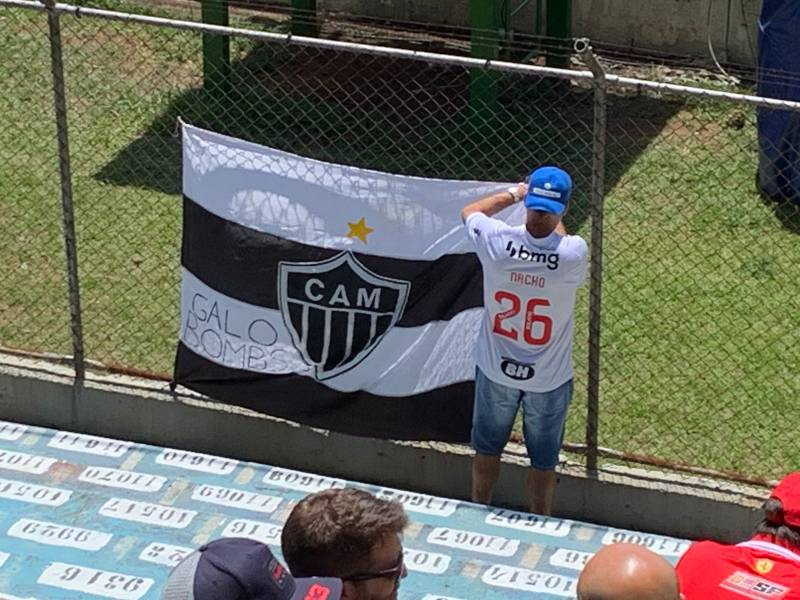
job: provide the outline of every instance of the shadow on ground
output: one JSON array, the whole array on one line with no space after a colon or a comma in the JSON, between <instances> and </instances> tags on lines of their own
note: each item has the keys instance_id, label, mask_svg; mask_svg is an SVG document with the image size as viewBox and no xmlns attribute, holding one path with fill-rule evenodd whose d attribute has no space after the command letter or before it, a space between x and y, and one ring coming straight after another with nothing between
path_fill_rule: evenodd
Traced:
<instances>
[{"instance_id":1,"label":"shadow on ground","mask_svg":"<svg viewBox=\"0 0 800 600\"><path fill-rule=\"evenodd\" d=\"M177 117L198 126L317 159L402 174L442 178L511 181L522 179L531 169L542 164L560 164L573 174L576 190L566 226L575 231L587 219L592 157L592 91L563 81L510 74L477 74L488 90L483 101L470 101L470 71L464 68L290 46L261 45L231 67L230 74L221 86L187 90L174 100L141 137L133 141L95 175L99 180L117 185L143 187L173 194L180 194L180 139L175 134ZM610 97L608 135L625 139L623 154L608 162L606 186L610 189L682 104L644 96Z\"/></svg>"},{"instance_id":2,"label":"shadow on ground","mask_svg":"<svg viewBox=\"0 0 800 600\"><path fill-rule=\"evenodd\" d=\"M800 234L800 204L795 203L789 199L772 199L762 195L762 201L767 205L771 207L774 212L776 217L785 229L795 234Z\"/></svg>"}]
</instances>

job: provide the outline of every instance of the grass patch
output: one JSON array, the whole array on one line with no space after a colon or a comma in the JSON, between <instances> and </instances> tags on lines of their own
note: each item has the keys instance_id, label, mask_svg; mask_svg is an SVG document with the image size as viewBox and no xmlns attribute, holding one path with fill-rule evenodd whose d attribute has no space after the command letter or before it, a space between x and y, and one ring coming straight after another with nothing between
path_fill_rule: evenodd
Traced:
<instances>
[{"instance_id":1,"label":"grass patch","mask_svg":"<svg viewBox=\"0 0 800 600\"><path fill-rule=\"evenodd\" d=\"M192 33L64 16L63 23L73 169L87 354L94 359L161 372L170 372L178 326L180 218L180 145L174 129L178 115L197 125L324 160L420 176L499 180L516 179L539 163L558 162L575 174L576 194L567 227L589 238L588 203L591 168L592 101L590 92L564 84L515 76L496 77L497 111L470 107L467 70L314 50L300 51L234 39L232 75L226 90L203 90L200 37ZM612 95L609 116L605 226L600 442L603 446L752 475L778 476L798 465L800 452L775 423L789 419L800 403L799 329L800 221L794 208L762 202L754 187L757 151L754 111L718 102ZM0 97L0 187L4 293L0 297L0 341L7 346L69 353L55 131L52 114L46 17L38 12L4 9L0 13L0 37L11 50L0 64L0 80L11 83ZM583 289L576 319L576 393L567 431L568 441L582 441L585 424L587 289Z\"/></svg>"}]
</instances>

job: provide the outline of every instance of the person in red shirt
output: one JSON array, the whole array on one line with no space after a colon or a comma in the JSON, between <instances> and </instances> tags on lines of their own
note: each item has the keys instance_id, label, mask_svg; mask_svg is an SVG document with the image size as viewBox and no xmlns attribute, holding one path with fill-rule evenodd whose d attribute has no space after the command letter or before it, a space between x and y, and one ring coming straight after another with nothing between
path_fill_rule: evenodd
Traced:
<instances>
[{"instance_id":1,"label":"person in red shirt","mask_svg":"<svg viewBox=\"0 0 800 600\"><path fill-rule=\"evenodd\" d=\"M770 497L763 505L764 516L751 540L734 545L725 545L710 541L704 541L693 544L681 558L676 567L680 582L681 591L687 600L740 600L744 599L761 600L800 600L800 472L795 472L784 478L772 492Z\"/></svg>"}]
</instances>

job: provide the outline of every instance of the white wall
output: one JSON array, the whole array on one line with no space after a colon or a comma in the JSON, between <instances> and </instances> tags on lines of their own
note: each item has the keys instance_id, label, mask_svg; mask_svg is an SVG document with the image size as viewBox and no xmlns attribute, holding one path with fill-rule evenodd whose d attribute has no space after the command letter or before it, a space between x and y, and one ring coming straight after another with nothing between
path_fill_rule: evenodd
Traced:
<instances>
[{"instance_id":1,"label":"white wall","mask_svg":"<svg viewBox=\"0 0 800 600\"><path fill-rule=\"evenodd\" d=\"M709 34L718 61L754 65L756 58L751 51L749 39L755 52L757 44L757 22L761 4L759 0L573 0L573 34L624 47L641 48L682 55L686 54L710 60L708 45Z\"/></svg>"},{"instance_id":2,"label":"white wall","mask_svg":"<svg viewBox=\"0 0 800 600\"><path fill-rule=\"evenodd\" d=\"M762 0L573 0L573 35L619 46L623 48L639 48L675 54L695 56L711 64L707 40L710 31L713 48L719 61L753 65L756 59L753 54L757 46L757 22ZM318 0L318 8L322 10L334 10L372 17L468 27L469 0ZM514 19L514 29L534 33L536 0L531 1ZM514 6L519 6L523 0L511 0Z\"/></svg>"}]
</instances>

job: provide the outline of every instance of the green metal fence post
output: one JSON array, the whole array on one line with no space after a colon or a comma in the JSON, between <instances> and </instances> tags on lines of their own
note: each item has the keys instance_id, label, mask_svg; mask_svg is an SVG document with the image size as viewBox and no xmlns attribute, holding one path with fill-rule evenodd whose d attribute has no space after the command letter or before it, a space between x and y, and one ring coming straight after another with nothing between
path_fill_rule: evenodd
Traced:
<instances>
[{"instance_id":1,"label":"green metal fence post","mask_svg":"<svg viewBox=\"0 0 800 600\"><path fill-rule=\"evenodd\" d=\"M291 31L293 35L308 36L316 36L318 32L316 17L316 0L292 0L292 12Z\"/></svg>"},{"instance_id":2,"label":"green metal fence post","mask_svg":"<svg viewBox=\"0 0 800 600\"><path fill-rule=\"evenodd\" d=\"M569 41L571 37L572 0L546 0L546 37L558 39L549 39L546 45L547 50L546 61L547 66L559 68L568 68L571 48Z\"/></svg>"},{"instance_id":3,"label":"green metal fence post","mask_svg":"<svg viewBox=\"0 0 800 600\"><path fill-rule=\"evenodd\" d=\"M496 0L470 0L471 53L473 57L496 61L499 51L499 45L498 32L500 24L499 13ZM496 78L494 73L478 68L472 68L470 74L470 119L475 130L482 129L490 124L496 112L497 94Z\"/></svg>"},{"instance_id":4,"label":"green metal fence post","mask_svg":"<svg viewBox=\"0 0 800 600\"><path fill-rule=\"evenodd\" d=\"M204 88L209 91L226 87L230 71L230 41L228 36L203 33L203 62ZM228 0L202 0L201 16L204 23L215 25L229 26L229 19Z\"/></svg>"}]
</instances>

